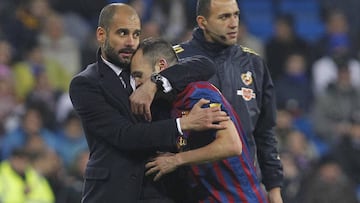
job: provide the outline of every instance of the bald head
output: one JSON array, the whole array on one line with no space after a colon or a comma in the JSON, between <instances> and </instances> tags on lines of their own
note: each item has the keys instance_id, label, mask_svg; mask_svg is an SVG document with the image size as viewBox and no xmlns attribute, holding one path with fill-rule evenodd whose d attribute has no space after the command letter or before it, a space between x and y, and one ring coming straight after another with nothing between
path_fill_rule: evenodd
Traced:
<instances>
[{"instance_id":1,"label":"bald head","mask_svg":"<svg viewBox=\"0 0 360 203\"><path fill-rule=\"evenodd\" d=\"M135 10L130 6L126 4L120 3L113 3L104 7L101 11L99 16L98 27L101 27L105 29L105 30L109 30L109 28L111 25L114 18L114 16L116 13L120 13L124 16L128 16L130 18L139 19L139 17Z\"/></svg>"},{"instance_id":2,"label":"bald head","mask_svg":"<svg viewBox=\"0 0 360 203\"><path fill-rule=\"evenodd\" d=\"M96 32L97 39L101 48L102 55L104 59L124 69L129 68L130 60L134 51L137 47L139 43L139 39L141 31L141 24L140 19L136 12L133 8L128 5L119 3L113 3L115 4L110 4L104 7L101 12L99 18L99 25Z\"/></svg>"}]
</instances>

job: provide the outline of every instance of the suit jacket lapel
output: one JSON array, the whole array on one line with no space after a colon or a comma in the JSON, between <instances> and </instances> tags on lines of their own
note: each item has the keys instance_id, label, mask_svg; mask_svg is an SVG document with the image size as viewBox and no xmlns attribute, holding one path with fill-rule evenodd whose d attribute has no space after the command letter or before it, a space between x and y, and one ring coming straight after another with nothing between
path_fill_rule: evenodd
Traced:
<instances>
[{"instance_id":1,"label":"suit jacket lapel","mask_svg":"<svg viewBox=\"0 0 360 203\"><path fill-rule=\"evenodd\" d=\"M105 92L116 101L117 104L120 105L119 108L126 109L127 112L132 121L136 122L136 119L130 110L129 97L130 96L128 90L124 88L119 78L112 69L105 64L103 62L99 54L98 59L98 71L100 75L100 80L99 82Z\"/></svg>"}]
</instances>

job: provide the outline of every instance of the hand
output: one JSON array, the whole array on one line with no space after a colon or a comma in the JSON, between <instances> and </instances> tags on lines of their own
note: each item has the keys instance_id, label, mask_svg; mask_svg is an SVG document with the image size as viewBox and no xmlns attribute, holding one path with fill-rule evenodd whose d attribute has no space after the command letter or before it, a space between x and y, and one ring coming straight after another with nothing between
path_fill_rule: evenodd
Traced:
<instances>
[{"instance_id":1,"label":"hand","mask_svg":"<svg viewBox=\"0 0 360 203\"><path fill-rule=\"evenodd\" d=\"M147 121L151 121L152 119L150 107L154 97L157 90L156 84L152 82L148 79L139 87L131 94L130 99L129 97L132 112L137 115L144 115L144 116Z\"/></svg>"},{"instance_id":2,"label":"hand","mask_svg":"<svg viewBox=\"0 0 360 203\"><path fill-rule=\"evenodd\" d=\"M269 203L283 203L282 196L281 198L280 188L278 187L274 187L276 188L272 188L268 193Z\"/></svg>"},{"instance_id":3,"label":"hand","mask_svg":"<svg viewBox=\"0 0 360 203\"><path fill-rule=\"evenodd\" d=\"M145 174L146 175L148 176L149 175L156 173L156 174L153 180L155 181L159 180L162 176L171 172L175 170L180 164L180 162L176 156L176 154L170 153L166 152L168 153L162 153L160 154L155 158L146 164L145 167L147 170Z\"/></svg>"},{"instance_id":4,"label":"hand","mask_svg":"<svg viewBox=\"0 0 360 203\"><path fill-rule=\"evenodd\" d=\"M181 129L185 131L188 130L192 130L199 131L211 129L217 129L217 130L226 128L226 126L216 123L219 123L223 121L226 121L230 119L225 112L221 111L221 109L219 106L206 108L200 108L204 105L209 103L210 101L209 100L201 99L195 104L187 116L180 117L180 121Z\"/></svg>"}]
</instances>

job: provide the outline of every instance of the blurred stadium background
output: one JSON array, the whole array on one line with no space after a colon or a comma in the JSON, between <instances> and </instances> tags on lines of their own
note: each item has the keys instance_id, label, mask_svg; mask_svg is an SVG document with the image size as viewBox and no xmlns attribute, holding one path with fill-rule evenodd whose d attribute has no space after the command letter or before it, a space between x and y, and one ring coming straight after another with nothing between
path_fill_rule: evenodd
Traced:
<instances>
[{"instance_id":1,"label":"blurred stadium background","mask_svg":"<svg viewBox=\"0 0 360 203\"><path fill-rule=\"evenodd\" d=\"M255 50L268 64L276 89L278 114L276 131L278 136L280 156L284 166L285 182L282 192L285 203L352 203L360 202L360 25L360 0L238 0L240 9L239 44ZM6 193L6 185L18 183L2 181L9 177L2 169L5 163L17 157L27 157L23 159L17 159L19 165L26 162L47 181L54 200L49 202L65 203L80 202L83 174L88 155L86 144L79 119L73 111L68 94L68 86L72 76L94 61L97 48L95 33L99 11L106 4L116 2L129 3L137 10L142 20L142 38L153 36L161 36L175 44L191 38L191 31L195 26L196 0L28 0L0 0L0 162L0 202L9 203L5 200L10 194ZM30 191L24 189L24 195ZM12 194L19 197L23 194Z\"/></svg>"}]
</instances>

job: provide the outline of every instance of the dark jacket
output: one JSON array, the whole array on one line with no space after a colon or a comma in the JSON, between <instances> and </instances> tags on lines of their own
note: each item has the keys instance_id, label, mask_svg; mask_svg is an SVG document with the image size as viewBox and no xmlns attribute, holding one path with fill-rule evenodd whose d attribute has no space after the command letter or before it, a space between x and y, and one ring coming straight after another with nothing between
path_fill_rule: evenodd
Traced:
<instances>
[{"instance_id":1,"label":"dark jacket","mask_svg":"<svg viewBox=\"0 0 360 203\"><path fill-rule=\"evenodd\" d=\"M252 158L255 160L255 153L260 165L262 176L262 180L267 189L282 185L283 179L283 172L281 163L278 157L277 144L273 129L275 125L276 112L274 87L267 67L264 61L250 49L236 45L228 46L206 42L202 30L198 28L193 32L193 39L188 42L182 44L175 48L180 58L195 55L203 55L212 59L216 65L216 73L209 81L219 88L222 93L234 108L240 118L247 140Z\"/></svg>"},{"instance_id":2,"label":"dark jacket","mask_svg":"<svg viewBox=\"0 0 360 203\"><path fill-rule=\"evenodd\" d=\"M158 150L166 150L176 147L176 141L175 139L178 134L175 119L164 120L151 123L138 123L137 119L132 115L129 103L129 92L124 89L120 80L113 70L103 63L99 51L97 62L88 66L86 69L74 77L70 85L70 96L74 107L81 119L90 151L90 155L85 174L85 184L83 194L83 202L99 203L126 202L132 203L137 202L141 199L142 189L144 185L143 180L145 168L144 166L150 157ZM213 63L206 59L202 60L194 61L179 65L162 74L176 75L179 80L183 79L181 75L196 75L192 78L202 79L212 74L214 70ZM181 82L173 85L175 89L181 89ZM168 75L168 79L172 82L172 77ZM179 70L185 74L178 74ZM194 69L194 65L200 69Z\"/></svg>"}]
</instances>

